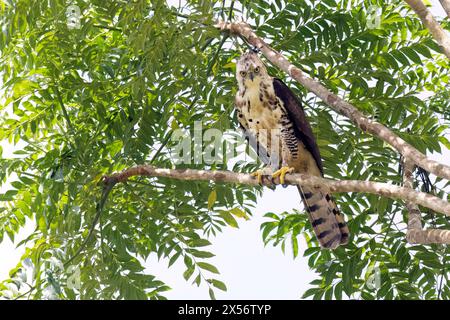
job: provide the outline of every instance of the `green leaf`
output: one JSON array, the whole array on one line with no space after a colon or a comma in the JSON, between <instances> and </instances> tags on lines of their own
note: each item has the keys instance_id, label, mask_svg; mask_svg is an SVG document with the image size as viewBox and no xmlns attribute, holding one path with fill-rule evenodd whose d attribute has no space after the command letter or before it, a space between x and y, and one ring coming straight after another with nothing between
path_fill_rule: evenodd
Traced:
<instances>
[{"instance_id":1,"label":"green leaf","mask_svg":"<svg viewBox=\"0 0 450 320\"><path fill-rule=\"evenodd\" d=\"M344 265L343 278L343 289L345 293L349 296L353 293L353 275L352 264L350 261Z\"/></svg>"},{"instance_id":2,"label":"green leaf","mask_svg":"<svg viewBox=\"0 0 450 320\"><path fill-rule=\"evenodd\" d=\"M212 190L214 191L211 191L208 197L208 210L211 210L213 206L217 199L217 194L216 190Z\"/></svg>"},{"instance_id":3,"label":"green leaf","mask_svg":"<svg viewBox=\"0 0 450 320\"><path fill-rule=\"evenodd\" d=\"M34 90L40 87L39 86L38 84L28 79L22 79L19 81L14 83L13 90L13 98L17 98L29 93Z\"/></svg>"},{"instance_id":4,"label":"green leaf","mask_svg":"<svg viewBox=\"0 0 450 320\"><path fill-rule=\"evenodd\" d=\"M407 293L411 293L416 294L416 290L410 285L412 284L406 283L399 283L397 284L396 285L397 289L403 292Z\"/></svg>"},{"instance_id":5,"label":"green leaf","mask_svg":"<svg viewBox=\"0 0 450 320\"><path fill-rule=\"evenodd\" d=\"M168 264L169 267L175 263L176 261L180 256L182 252L181 250L180 250L171 257Z\"/></svg>"},{"instance_id":6,"label":"green leaf","mask_svg":"<svg viewBox=\"0 0 450 320\"><path fill-rule=\"evenodd\" d=\"M339 282L338 282L334 288L334 294L337 300L342 300L342 284L343 282L341 281Z\"/></svg>"},{"instance_id":7,"label":"green leaf","mask_svg":"<svg viewBox=\"0 0 450 320\"><path fill-rule=\"evenodd\" d=\"M226 211L221 210L219 213L219 214L228 225L235 228L238 228L238 224L234 217L228 212Z\"/></svg>"},{"instance_id":8,"label":"green leaf","mask_svg":"<svg viewBox=\"0 0 450 320\"><path fill-rule=\"evenodd\" d=\"M191 277L195 270L195 269L192 265L192 267L187 268L185 272L183 274L184 279L187 281L188 281L190 277Z\"/></svg>"},{"instance_id":9,"label":"green leaf","mask_svg":"<svg viewBox=\"0 0 450 320\"><path fill-rule=\"evenodd\" d=\"M409 47L406 47L402 49L402 52L409 58L414 62L418 64L421 64L422 62L420 57L413 49Z\"/></svg>"},{"instance_id":10,"label":"green leaf","mask_svg":"<svg viewBox=\"0 0 450 320\"><path fill-rule=\"evenodd\" d=\"M439 140L446 148L450 150L450 142L446 137L442 136L441 137L440 135Z\"/></svg>"},{"instance_id":11,"label":"green leaf","mask_svg":"<svg viewBox=\"0 0 450 320\"><path fill-rule=\"evenodd\" d=\"M211 283L217 288L223 291L227 291L227 289L226 285L222 282L218 280L214 279L211 279Z\"/></svg>"},{"instance_id":12,"label":"green leaf","mask_svg":"<svg viewBox=\"0 0 450 320\"><path fill-rule=\"evenodd\" d=\"M235 216L240 218L244 218L245 220L249 220L249 219L248 215L244 211L237 207L234 208L229 211L229 212Z\"/></svg>"},{"instance_id":13,"label":"green leaf","mask_svg":"<svg viewBox=\"0 0 450 320\"><path fill-rule=\"evenodd\" d=\"M210 299L212 300L216 300L215 294L213 290L212 290L210 287L208 291L209 293Z\"/></svg>"},{"instance_id":14,"label":"green leaf","mask_svg":"<svg viewBox=\"0 0 450 320\"><path fill-rule=\"evenodd\" d=\"M216 256L213 253L205 251L201 251L193 249L189 249L188 252L192 254L194 256L200 258L210 258Z\"/></svg>"},{"instance_id":15,"label":"green leaf","mask_svg":"<svg viewBox=\"0 0 450 320\"><path fill-rule=\"evenodd\" d=\"M293 236L292 234L291 239L293 254L294 258L296 258L298 254L298 243L297 238L294 234Z\"/></svg>"},{"instance_id":16,"label":"green leaf","mask_svg":"<svg viewBox=\"0 0 450 320\"><path fill-rule=\"evenodd\" d=\"M219 273L218 269L214 266L208 263L204 262L198 262L197 265L202 269L209 271L213 273L219 274Z\"/></svg>"},{"instance_id":17,"label":"green leaf","mask_svg":"<svg viewBox=\"0 0 450 320\"><path fill-rule=\"evenodd\" d=\"M188 242L189 246L194 247L202 247L211 245L211 242L205 239L195 239Z\"/></svg>"},{"instance_id":18,"label":"green leaf","mask_svg":"<svg viewBox=\"0 0 450 320\"><path fill-rule=\"evenodd\" d=\"M302 299L304 299L314 295L318 292L319 289L315 288L311 288L307 290L306 290L304 294L302 295Z\"/></svg>"}]
</instances>

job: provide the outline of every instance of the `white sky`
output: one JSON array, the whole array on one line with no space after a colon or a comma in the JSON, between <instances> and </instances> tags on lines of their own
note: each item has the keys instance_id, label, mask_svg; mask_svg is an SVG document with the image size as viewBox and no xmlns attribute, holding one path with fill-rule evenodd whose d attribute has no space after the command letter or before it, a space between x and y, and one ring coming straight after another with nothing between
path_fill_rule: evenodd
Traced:
<instances>
[{"instance_id":1,"label":"white sky","mask_svg":"<svg viewBox=\"0 0 450 320\"><path fill-rule=\"evenodd\" d=\"M278 186L276 191L266 189L263 194L258 200L258 204L253 213L253 218L248 221L239 220L240 224L240 229L227 228L217 238L211 239L212 245L209 250L217 255L210 261L219 268L221 274L217 278L225 282L228 288L227 293L216 289L216 298L221 299L298 299L308 287L308 283L315 277L313 271L309 270L305 259L301 257L305 247L304 239L300 238L299 245L299 257L294 260L289 246L286 247L286 254L282 253L280 247L264 247L259 226L266 220L261 217L268 212L281 213L285 211L290 211L294 208L300 208L300 198L295 187L282 188ZM167 266L168 260L158 261L155 254L147 260L145 271L156 276L173 288L164 295L170 299L210 299L205 284L198 288L183 279L184 265L181 260L176 263L168 270ZM15 266L24 250L23 246L17 250L6 235L0 246L0 280L7 278L9 270ZM432 0L433 6L432 11L435 15L444 16L444 12L441 7L438 0ZM433 155L433 159L449 164L450 153L447 149L443 155ZM28 224L16 239L16 244L31 232L32 224ZM2 142L5 158L13 152L12 147ZM5 191L3 186L1 192Z\"/></svg>"}]
</instances>

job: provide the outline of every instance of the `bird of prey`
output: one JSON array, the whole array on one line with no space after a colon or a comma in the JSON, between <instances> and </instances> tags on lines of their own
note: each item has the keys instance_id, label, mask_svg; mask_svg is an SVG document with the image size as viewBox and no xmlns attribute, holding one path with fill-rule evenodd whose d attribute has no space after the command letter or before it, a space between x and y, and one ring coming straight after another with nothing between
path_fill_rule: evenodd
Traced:
<instances>
[{"instance_id":1,"label":"bird of prey","mask_svg":"<svg viewBox=\"0 0 450 320\"><path fill-rule=\"evenodd\" d=\"M251 145L255 149L260 159L267 165L266 169L258 171L252 174L258 177L258 181L262 183L262 178L269 171L273 178L279 177L280 183L284 184L285 174L290 173L302 173L322 177L323 171L320 153L313 133L300 102L292 91L279 79L271 77L268 73L263 63L255 52L251 51L242 55L237 63L236 76L239 88L235 100L235 108L239 123ZM299 191L317 239L323 248L334 249L340 245L348 243L349 231L344 219L331 196L325 192L306 186L298 186Z\"/></svg>"}]
</instances>

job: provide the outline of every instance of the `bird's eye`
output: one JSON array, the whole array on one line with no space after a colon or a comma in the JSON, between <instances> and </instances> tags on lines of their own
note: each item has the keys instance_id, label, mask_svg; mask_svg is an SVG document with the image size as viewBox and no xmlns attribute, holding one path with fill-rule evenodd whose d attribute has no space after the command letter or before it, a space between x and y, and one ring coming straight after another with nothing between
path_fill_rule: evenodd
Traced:
<instances>
[{"instance_id":1,"label":"bird's eye","mask_svg":"<svg viewBox=\"0 0 450 320\"><path fill-rule=\"evenodd\" d=\"M259 73L260 69L259 67L256 67L254 70L255 73Z\"/></svg>"},{"instance_id":2,"label":"bird's eye","mask_svg":"<svg viewBox=\"0 0 450 320\"><path fill-rule=\"evenodd\" d=\"M247 76L246 75L246 71L240 71L240 75L243 77Z\"/></svg>"}]
</instances>

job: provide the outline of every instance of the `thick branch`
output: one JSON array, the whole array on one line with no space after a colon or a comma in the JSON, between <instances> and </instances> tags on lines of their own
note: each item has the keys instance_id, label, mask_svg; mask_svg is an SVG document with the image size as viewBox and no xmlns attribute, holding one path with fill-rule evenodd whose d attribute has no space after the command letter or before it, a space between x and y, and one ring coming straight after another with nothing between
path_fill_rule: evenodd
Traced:
<instances>
[{"instance_id":1,"label":"thick branch","mask_svg":"<svg viewBox=\"0 0 450 320\"><path fill-rule=\"evenodd\" d=\"M408 243L413 244L450 244L450 230L430 229L424 230L408 230L406 237Z\"/></svg>"},{"instance_id":2,"label":"thick branch","mask_svg":"<svg viewBox=\"0 0 450 320\"><path fill-rule=\"evenodd\" d=\"M406 188L384 183L366 181L350 180L337 181L301 174L286 175L286 183L307 186L333 193L344 192L359 192L375 194L395 199L402 199L423 206L450 216L450 203L432 195ZM106 185L114 184L125 181L132 176L141 176L162 177L190 181L195 180L212 181L222 183L236 183L256 186L258 183L255 177L251 176L250 174L238 173L230 171L216 171L185 169L168 169L158 168L148 165L140 165L103 178ZM271 185L271 182L264 179L263 185Z\"/></svg>"},{"instance_id":3,"label":"thick branch","mask_svg":"<svg viewBox=\"0 0 450 320\"><path fill-rule=\"evenodd\" d=\"M448 0L440 0L440 2L444 10L449 18L450 18L450 1Z\"/></svg>"},{"instance_id":4,"label":"thick branch","mask_svg":"<svg viewBox=\"0 0 450 320\"><path fill-rule=\"evenodd\" d=\"M382 124L371 120L366 117L355 107L331 92L316 80L310 78L299 69L292 64L282 55L267 45L261 38L257 37L249 25L243 22L231 23L222 22L217 22L216 27L222 30L231 32L246 38L248 42L261 50L268 60L281 69L286 72L302 85L322 99L328 105L336 111L350 119L356 125L361 129L374 135L385 141L401 153L405 158L410 159L416 164L439 177L443 177L450 180L450 167L430 159L420 152Z\"/></svg>"},{"instance_id":5,"label":"thick branch","mask_svg":"<svg viewBox=\"0 0 450 320\"><path fill-rule=\"evenodd\" d=\"M424 25L430 32L440 46L444 54L450 59L450 38L445 31L435 19L431 13L427 8L424 3L420 0L405 0L409 5L416 13L422 21ZM443 3L444 8L448 15L447 6L447 10ZM448 7L447 1L441 1L441 3L445 2Z\"/></svg>"}]
</instances>

